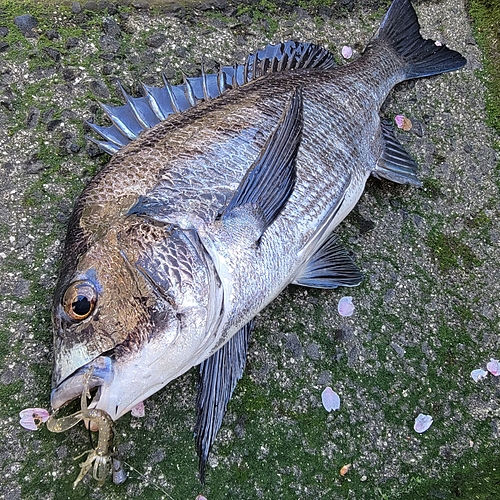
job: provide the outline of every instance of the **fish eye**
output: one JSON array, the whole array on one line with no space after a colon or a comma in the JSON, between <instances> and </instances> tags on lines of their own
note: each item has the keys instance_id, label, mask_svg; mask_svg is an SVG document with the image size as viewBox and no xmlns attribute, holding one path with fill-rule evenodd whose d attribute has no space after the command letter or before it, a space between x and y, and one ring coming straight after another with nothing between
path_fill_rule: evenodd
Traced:
<instances>
[{"instance_id":1,"label":"fish eye","mask_svg":"<svg viewBox=\"0 0 500 500\"><path fill-rule=\"evenodd\" d=\"M72 321L80 321L85 319L90 316L94 309L97 301L97 293L94 287L89 282L83 281L79 281L71 284L66 291L62 301L63 309Z\"/></svg>"}]
</instances>

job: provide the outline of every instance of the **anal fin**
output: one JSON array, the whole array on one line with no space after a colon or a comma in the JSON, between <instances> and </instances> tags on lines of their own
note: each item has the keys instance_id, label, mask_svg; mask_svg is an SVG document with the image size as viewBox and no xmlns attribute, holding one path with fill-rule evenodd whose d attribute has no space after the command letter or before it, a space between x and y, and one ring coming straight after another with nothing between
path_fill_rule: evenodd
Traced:
<instances>
[{"instance_id":1,"label":"anal fin","mask_svg":"<svg viewBox=\"0 0 500 500\"><path fill-rule=\"evenodd\" d=\"M381 128L383 144L383 152L376 167L372 173L376 177L382 177L397 183L404 184L410 184L419 187L423 186L417 176L417 164L404 149L395 136L393 127L388 121L381 121Z\"/></svg>"},{"instance_id":2,"label":"anal fin","mask_svg":"<svg viewBox=\"0 0 500 500\"><path fill-rule=\"evenodd\" d=\"M199 466L200 482L204 482L207 461L212 445L221 426L230 399L238 381L242 376L245 368L250 334L254 324L253 318L225 344L209 358L200 364L199 377L199 387L197 399L197 420L195 429L196 445L199 458Z\"/></svg>"},{"instance_id":3,"label":"anal fin","mask_svg":"<svg viewBox=\"0 0 500 500\"><path fill-rule=\"evenodd\" d=\"M296 279L293 283L298 285L317 288L330 289L340 286L357 286L363 279L363 275L339 242L336 234L332 233L326 241L307 262L306 268L300 277Z\"/></svg>"}]
</instances>

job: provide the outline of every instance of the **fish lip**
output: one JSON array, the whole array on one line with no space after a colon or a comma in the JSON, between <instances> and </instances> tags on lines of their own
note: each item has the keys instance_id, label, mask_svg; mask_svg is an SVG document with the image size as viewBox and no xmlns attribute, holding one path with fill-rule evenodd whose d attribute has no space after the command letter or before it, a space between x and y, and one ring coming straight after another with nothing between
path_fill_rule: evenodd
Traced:
<instances>
[{"instance_id":1,"label":"fish lip","mask_svg":"<svg viewBox=\"0 0 500 500\"><path fill-rule=\"evenodd\" d=\"M98 393L94 398L93 404L97 401L103 385L108 385L113 381L114 373L113 360L107 356L99 356L90 362L79 368L55 387L51 393L51 406L55 411L76 398L80 397L83 391L83 379L86 372L93 367L93 373L88 385L89 390L99 388Z\"/></svg>"}]
</instances>

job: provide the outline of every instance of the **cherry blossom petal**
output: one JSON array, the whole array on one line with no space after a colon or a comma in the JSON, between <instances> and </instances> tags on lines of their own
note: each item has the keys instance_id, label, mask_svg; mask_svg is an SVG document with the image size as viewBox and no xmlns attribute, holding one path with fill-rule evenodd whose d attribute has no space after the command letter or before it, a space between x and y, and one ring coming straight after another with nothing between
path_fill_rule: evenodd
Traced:
<instances>
[{"instance_id":1,"label":"cherry blossom petal","mask_svg":"<svg viewBox=\"0 0 500 500\"><path fill-rule=\"evenodd\" d=\"M499 376L500 374L500 364L499 360L491 359L490 358L490 362L487 363L487 369L491 374L495 376Z\"/></svg>"},{"instance_id":2,"label":"cherry blossom petal","mask_svg":"<svg viewBox=\"0 0 500 500\"><path fill-rule=\"evenodd\" d=\"M19 413L20 421L20 425L26 429L31 430L38 430L42 423L46 422L50 416L48 411L44 409L40 408L28 408L23 410Z\"/></svg>"},{"instance_id":3,"label":"cherry blossom petal","mask_svg":"<svg viewBox=\"0 0 500 500\"><path fill-rule=\"evenodd\" d=\"M195 500L207 500L206 497L205 497L202 495L198 495Z\"/></svg>"},{"instance_id":4,"label":"cherry blossom petal","mask_svg":"<svg viewBox=\"0 0 500 500\"><path fill-rule=\"evenodd\" d=\"M35 422L32 417L26 417L28 418L24 418L20 419L20 425L24 428L28 430L34 431L38 430L38 426Z\"/></svg>"},{"instance_id":5,"label":"cherry blossom petal","mask_svg":"<svg viewBox=\"0 0 500 500\"><path fill-rule=\"evenodd\" d=\"M346 46L343 46L341 51L342 55L345 59L349 59L352 57L353 53L353 51L351 47L344 45Z\"/></svg>"},{"instance_id":6,"label":"cherry blossom petal","mask_svg":"<svg viewBox=\"0 0 500 500\"><path fill-rule=\"evenodd\" d=\"M338 410L340 407L340 398L337 393L333 391L331 387L327 387L322 393L322 402L325 409L329 412L333 410Z\"/></svg>"},{"instance_id":7,"label":"cherry blossom petal","mask_svg":"<svg viewBox=\"0 0 500 500\"><path fill-rule=\"evenodd\" d=\"M134 417L141 418L145 416L145 410L144 403L143 401L135 405L131 410L131 415Z\"/></svg>"},{"instance_id":8,"label":"cherry blossom petal","mask_svg":"<svg viewBox=\"0 0 500 500\"><path fill-rule=\"evenodd\" d=\"M435 45L438 46L442 46L442 42L438 41L435 41Z\"/></svg>"},{"instance_id":9,"label":"cherry blossom petal","mask_svg":"<svg viewBox=\"0 0 500 500\"><path fill-rule=\"evenodd\" d=\"M416 417L414 425L414 430L418 433L422 433L426 431L431 426L433 422L433 418L429 415L420 414Z\"/></svg>"},{"instance_id":10,"label":"cherry blossom petal","mask_svg":"<svg viewBox=\"0 0 500 500\"><path fill-rule=\"evenodd\" d=\"M396 115L395 118L395 122L397 126L397 127L401 129L403 125L405 116L401 115Z\"/></svg>"},{"instance_id":11,"label":"cherry blossom petal","mask_svg":"<svg viewBox=\"0 0 500 500\"><path fill-rule=\"evenodd\" d=\"M487 373L485 370L481 369L476 369L471 372L471 376L474 380L476 382L480 380L481 379L486 378L487 374Z\"/></svg>"},{"instance_id":12,"label":"cherry blossom petal","mask_svg":"<svg viewBox=\"0 0 500 500\"><path fill-rule=\"evenodd\" d=\"M355 307L352 301L352 297L350 296L345 296L347 297L343 297L339 300L338 307L338 311L341 316L347 316L345 317L352 316L352 315L354 311Z\"/></svg>"},{"instance_id":13,"label":"cherry blossom petal","mask_svg":"<svg viewBox=\"0 0 500 500\"><path fill-rule=\"evenodd\" d=\"M407 131L411 130L412 126L413 126L411 120L403 115L395 115L395 120L397 127L405 131Z\"/></svg>"},{"instance_id":14,"label":"cherry blossom petal","mask_svg":"<svg viewBox=\"0 0 500 500\"><path fill-rule=\"evenodd\" d=\"M340 470L340 474L341 476L345 476L352 466L353 465L349 463L349 464L344 465Z\"/></svg>"}]
</instances>

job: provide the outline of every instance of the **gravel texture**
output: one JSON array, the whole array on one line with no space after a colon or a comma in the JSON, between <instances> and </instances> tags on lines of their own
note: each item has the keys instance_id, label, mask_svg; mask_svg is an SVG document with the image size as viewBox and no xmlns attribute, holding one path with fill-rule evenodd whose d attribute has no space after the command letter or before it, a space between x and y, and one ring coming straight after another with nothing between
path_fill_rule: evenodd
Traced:
<instances>
[{"instance_id":1,"label":"gravel texture","mask_svg":"<svg viewBox=\"0 0 500 500\"><path fill-rule=\"evenodd\" d=\"M208 71L239 60L259 46L292 38L327 45L342 65L341 46L350 45L357 56L375 31L386 8L385 2L350 0L304 6L266 2L235 3L223 0L151 7L145 2L133 1L125 7L106 2L75 2L67 6L19 8L0 0L0 248L0 442L0 499L133 498L190 499L201 493L210 500L233 498L249 499L496 498L500 407L500 379L492 376L474 384L469 372L500 356L500 256L497 248L500 238L498 155L492 147L499 138L485 125L484 88L476 73L481 69L481 55L473 37L463 0L416 1L423 34L460 51L469 61L462 71L399 85L382 108L386 119L402 113L414 122L411 130L397 135L418 162L424 187L420 190L371 179L357 207L337 231L367 277L358 288L325 292L291 286L259 316L250 349L247 373L239 385L210 458L206 485L199 485L193 430L196 376L190 372L147 401L144 419L125 417L117 423L118 449L130 474L125 484L97 486L90 476L72 490L79 468L74 458L90 447L82 425L60 435L26 431L18 425L18 412L25 407L49 406L51 362L50 306L66 224L76 195L108 158L85 140L85 120L105 123L96 101L120 103L117 79L133 94L140 93L140 82L160 85L162 71L170 78L199 74L202 58ZM341 396L341 409L328 414L321 405L321 393L328 384ZM342 295L352 295L356 309L352 317L339 317L336 304ZM432 415L434 423L423 435L413 432L414 418L420 413ZM466 477L475 477L485 496L467 496L472 483ZM346 476L339 475L342 465L353 464Z\"/></svg>"}]
</instances>

